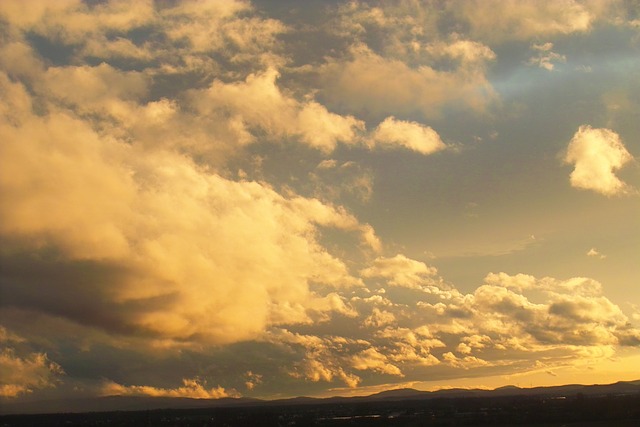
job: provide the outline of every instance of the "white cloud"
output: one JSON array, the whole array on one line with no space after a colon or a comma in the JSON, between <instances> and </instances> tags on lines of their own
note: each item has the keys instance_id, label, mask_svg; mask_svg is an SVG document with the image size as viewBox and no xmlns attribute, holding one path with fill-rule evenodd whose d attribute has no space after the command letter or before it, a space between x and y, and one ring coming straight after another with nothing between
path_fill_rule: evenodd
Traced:
<instances>
[{"instance_id":1,"label":"white cloud","mask_svg":"<svg viewBox=\"0 0 640 427\"><path fill-rule=\"evenodd\" d=\"M587 125L582 125L577 131L570 142L564 159L566 163L574 165L574 169L570 176L571 185L576 188L591 190L607 196L619 195L628 192L632 189L613 173L633 159L623 144L618 134L611 130L603 128L595 129Z\"/></svg>"},{"instance_id":2,"label":"white cloud","mask_svg":"<svg viewBox=\"0 0 640 427\"><path fill-rule=\"evenodd\" d=\"M398 120L393 117L388 117L381 123L376 128L372 134L372 142L383 147L388 147L401 146L413 151L426 155L445 149L446 145L442 141L438 133L431 128L415 122Z\"/></svg>"}]
</instances>

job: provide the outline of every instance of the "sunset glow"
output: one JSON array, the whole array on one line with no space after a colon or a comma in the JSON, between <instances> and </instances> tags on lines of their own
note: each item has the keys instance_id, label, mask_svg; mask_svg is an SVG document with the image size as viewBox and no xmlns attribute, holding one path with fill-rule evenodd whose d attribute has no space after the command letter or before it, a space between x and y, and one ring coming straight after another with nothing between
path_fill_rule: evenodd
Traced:
<instances>
[{"instance_id":1,"label":"sunset glow","mask_svg":"<svg viewBox=\"0 0 640 427\"><path fill-rule=\"evenodd\" d=\"M117 395L196 398L360 395L402 387L422 389L609 383L640 378L640 10L637 2L620 0L298 1L2 0L0 10L0 403Z\"/></svg>"}]
</instances>

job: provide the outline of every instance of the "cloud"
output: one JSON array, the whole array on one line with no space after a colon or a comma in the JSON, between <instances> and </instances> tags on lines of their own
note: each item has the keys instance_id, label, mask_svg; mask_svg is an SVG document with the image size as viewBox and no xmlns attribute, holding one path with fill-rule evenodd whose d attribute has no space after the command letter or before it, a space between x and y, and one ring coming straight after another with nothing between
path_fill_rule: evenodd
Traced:
<instances>
[{"instance_id":1,"label":"cloud","mask_svg":"<svg viewBox=\"0 0 640 427\"><path fill-rule=\"evenodd\" d=\"M409 62L419 61L422 56L424 40L435 37L437 33L437 12L429 5L406 2L378 2L374 5L370 2L350 1L335 8L326 25L327 29L331 36L341 38L347 43L360 43L368 46L383 56Z\"/></svg>"},{"instance_id":2,"label":"cloud","mask_svg":"<svg viewBox=\"0 0 640 427\"><path fill-rule=\"evenodd\" d=\"M582 125L577 131L570 142L564 159L566 163L574 165L574 169L570 176L571 187L590 190L609 196L624 194L632 190L629 186L617 177L614 172L622 167L633 159L623 144L618 134L611 130L603 128L595 129L587 125Z\"/></svg>"},{"instance_id":3,"label":"cloud","mask_svg":"<svg viewBox=\"0 0 640 427\"><path fill-rule=\"evenodd\" d=\"M248 2L235 1L211 2L191 1L181 2L161 11L161 16L168 21L174 21L173 25L169 24L167 34L172 41L187 41L190 50L197 52L210 52L230 48L238 55L248 51L263 51L264 47L275 43L274 36L285 31L285 27L281 22L271 19L262 19L256 16L242 17L238 16L252 11L252 6Z\"/></svg>"},{"instance_id":4,"label":"cloud","mask_svg":"<svg viewBox=\"0 0 640 427\"><path fill-rule=\"evenodd\" d=\"M248 390L252 390L258 385L262 383L262 380L263 376L259 374L253 373L252 371L248 371L244 374L246 378L245 385Z\"/></svg>"},{"instance_id":5,"label":"cloud","mask_svg":"<svg viewBox=\"0 0 640 427\"><path fill-rule=\"evenodd\" d=\"M606 257L606 255L602 254L595 248L591 248L586 254L587 256L592 257L596 257L600 259L605 259Z\"/></svg>"},{"instance_id":6,"label":"cloud","mask_svg":"<svg viewBox=\"0 0 640 427\"><path fill-rule=\"evenodd\" d=\"M42 0L36 0L28 6L18 1L10 0L3 3L0 12L12 25L26 31L33 31L53 38L58 37L69 43L79 41L81 37L89 33L108 30L117 31L126 31L145 24L153 17L151 1L139 1L134 7L127 7L126 3L121 1L112 1L103 3L92 8L80 0L68 0L52 3Z\"/></svg>"},{"instance_id":7,"label":"cloud","mask_svg":"<svg viewBox=\"0 0 640 427\"><path fill-rule=\"evenodd\" d=\"M535 290L541 291L553 295L566 293L567 294L591 296L599 295L603 292L603 288L601 284L593 279L581 277L576 277L561 281L553 278L546 278L538 279L530 275L522 274L510 275L502 272L500 273L490 273L485 277L484 282L488 284L502 286L520 292Z\"/></svg>"},{"instance_id":8,"label":"cloud","mask_svg":"<svg viewBox=\"0 0 640 427\"><path fill-rule=\"evenodd\" d=\"M374 307L371 314L366 318L364 320L363 324L368 327L378 328L386 325L395 323L396 319L393 313Z\"/></svg>"},{"instance_id":9,"label":"cloud","mask_svg":"<svg viewBox=\"0 0 640 427\"><path fill-rule=\"evenodd\" d=\"M13 348L12 344L24 343L24 339L10 332L4 327L0 325L0 343L3 347L0 351L0 398L13 398L23 394L27 394L39 389L55 387L60 381L60 376L65 373L58 364L50 360L45 353L20 351Z\"/></svg>"},{"instance_id":10,"label":"cloud","mask_svg":"<svg viewBox=\"0 0 640 427\"><path fill-rule=\"evenodd\" d=\"M399 368L389 362L387 357L374 348L369 348L357 354L352 357L352 366L358 370L371 370L386 374L400 376L404 376Z\"/></svg>"},{"instance_id":11,"label":"cloud","mask_svg":"<svg viewBox=\"0 0 640 427\"><path fill-rule=\"evenodd\" d=\"M228 390L219 386L207 389L198 379L183 379L183 386L172 389L154 387L152 386L137 386L139 385L126 386L113 382L106 382L101 389L100 394L104 396L139 396L162 397L188 398L197 399L216 399L228 397L240 397L240 394L235 390Z\"/></svg>"},{"instance_id":12,"label":"cloud","mask_svg":"<svg viewBox=\"0 0 640 427\"><path fill-rule=\"evenodd\" d=\"M330 382L335 379L339 379L344 382L347 386L353 388L357 387L361 380L358 376L348 373L338 364L334 364L324 365L321 361L313 359L308 359L299 364L296 371L290 372L290 375L297 378L302 377L313 382L323 381Z\"/></svg>"},{"instance_id":13,"label":"cloud","mask_svg":"<svg viewBox=\"0 0 640 427\"><path fill-rule=\"evenodd\" d=\"M387 279L387 283L392 286L396 286L417 289L422 289L422 284L431 284L430 277L436 275L437 271L436 267L431 267L421 262L408 258L401 253L391 258L379 257L375 259L372 266L365 269L361 270L360 274L365 278L380 278Z\"/></svg>"},{"instance_id":14,"label":"cloud","mask_svg":"<svg viewBox=\"0 0 640 427\"><path fill-rule=\"evenodd\" d=\"M351 116L344 117L330 112L314 100L300 101L281 91L277 84L278 72L271 68L256 74L251 74L243 81L226 83L215 79L207 89L190 89L182 99L162 98L147 102L143 101L153 84L153 79L143 72L119 70L104 63L97 66L78 66L50 67L32 80L41 95L63 105L84 116L89 116L96 125L123 139L131 139L151 150L162 147L186 150L195 155L204 155L212 164L221 163L248 145L260 141L255 134L265 134L271 142L294 141L326 153L333 151L338 143L355 144L360 142L360 135L364 130L364 123Z\"/></svg>"},{"instance_id":15,"label":"cloud","mask_svg":"<svg viewBox=\"0 0 640 427\"><path fill-rule=\"evenodd\" d=\"M481 61L459 61L452 71L441 71L427 64L414 67L399 59L383 57L364 45L356 45L345 59L331 59L319 69L322 85L320 93L329 105L357 114L368 114L381 118L392 114L403 115L411 115L417 112L426 118L438 117L443 107L449 106L483 112L489 102L495 99L495 94L485 75L485 64L490 58L483 57ZM463 59L468 57L453 48L450 53Z\"/></svg>"},{"instance_id":16,"label":"cloud","mask_svg":"<svg viewBox=\"0 0 640 427\"><path fill-rule=\"evenodd\" d=\"M425 367L439 364L440 362L432 353L432 349L447 347L442 341L434 337L428 327L424 325L413 328L402 327L390 325L378 331L375 335L378 340L378 345L383 348L389 359L403 366L408 367L414 366Z\"/></svg>"},{"instance_id":17,"label":"cloud","mask_svg":"<svg viewBox=\"0 0 640 427\"><path fill-rule=\"evenodd\" d=\"M460 68L467 67L483 67L487 61L491 61L496 59L496 54L487 46L477 41L472 40L460 39L459 36L453 35L451 40L433 42L425 46L425 50L432 58L440 60L447 59L456 61Z\"/></svg>"},{"instance_id":18,"label":"cloud","mask_svg":"<svg viewBox=\"0 0 640 427\"><path fill-rule=\"evenodd\" d=\"M448 352L443 354L444 361L452 366L457 368L461 368L467 370L471 368L477 368L486 366L491 364L485 360L478 358L474 356L465 356L461 358L452 353L453 352Z\"/></svg>"},{"instance_id":19,"label":"cloud","mask_svg":"<svg viewBox=\"0 0 640 427\"><path fill-rule=\"evenodd\" d=\"M333 159L325 159L318 164L315 169L309 173L309 179L306 184L310 185L312 189L312 194L323 200L331 200L335 201L344 200L355 200L361 203L365 203L369 202L373 193L373 174L370 168L354 161L349 161L340 163Z\"/></svg>"},{"instance_id":20,"label":"cloud","mask_svg":"<svg viewBox=\"0 0 640 427\"><path fill-rule=\"evenodd\" d=\"M249 75L245 82L226 84L215 80L206 92L198 91L193 92L191 97L200 114L208 116L213 114L223 116L223 112L249 127L259 127L274 138L297 137L304 143L326 152L331 152L339 141L352 144L356 142L357 132L364 129L364 124L351 116L344 117L330 112L323 106L314 101L299 102L281 92L275 83L279 73L272 68L262 73Z\"/></svg>"},{"instance_id":21,"label":"cloud","mask_svg":"<svg viewBox=\"0 0 640 427\"><path fill-rule=\"evenodd\" d=\"M62 102L67 104L71 103L76 106L81 113L97 112L101 111L117 115L119 108L123 108L122 104L127 105L126 101L135 101L147 95L150 82L148 77L142 73L134 71L121 71L105 63L93 67L85 65L79 66L49 67L42 76L41 91Z\"/></svg>"},{"instance_id":22,"label":"cloud","mask_svg":"<svg viewBox=\"0 0 640 427\"><path fill-rule=\"evenodd\" d=\"M533 50L537 51L537 56L530 57L526 64L530 65L536 65L540 68L550 71L554 70L555 66L554 62L566 62L566 56L550 51L553 47L553 43L549 42L542 44L533 44L532 47Z\"/></svg>"},{"instance_id":23,"label":"cloud","mask_svg":"<svg viewBox=\"0 0 640 427\"><path fill-rule=\"evenodd\" d=\"M318 336L295 333L285 329L270 330L263 338L265 341L290 349L289 351L299 352L300 356L298 360L293 361L293 367L287 370L288 375L294 378L303 378L313 382L332 382L338 380L350 387L356 387L361 381L361 377L349 372L344 368L349 365L346 360L350 351L368 345L367 341L334 336L322 337Z\"/></svg>"},{"instance_id":24,"label":"cloud","mask_svg":"<svg viewBox=\"0 0 640 427\"><path fill-rule=\"evenodd\" d=\"M447 65L465 66L480 65L488 60L495 60L495 54L489 47L476 40L466 39L458 30L454 32L441 31L442 27L449 25L445 4L410 2L379 2L373 5L369 2L351 1L347 4L339 6L336 10L334 19L328 25L334 36L340 37L352 45L365 45L374 52L384 57L400 61L412 66L434 66L434 59L439 60L447 59L453 61Z\"/></svg>"},{"instance_id":25,"label":"cloud","mask_svg":"<svg viewBox=\"0 0 640 427\"><path fill-rule=\"evenodd\" d=\"M401 146L413 151L426 155L442 150L446 147L437 133L431 128L415 122L397 120L393 117L388 117L376 127L372 134L372 142L383 147L388 147Z\"/></svg>"},{"instance_id":26,"label":"cloud","mask_svg":"<svg viewBox=\"0 0 640 427\"><path fill-rule=\"evenodd\" d=\"M606 4L612 2L584 2L573 0L558 2L541 2L534 0L491 0L487 1L473 0L474 1L455 2L450 6L453 13L467 22L470 27L471 35L485 40L500 41L511 39L526 39L537 37L588 31L599 14L606 8ZM493 12L500 9L499 15Z\"/></svg>"},{"instance_id":27,"label":"cloud","mask_svg":"<svg viewBox=\"0 0 640 427\"><path fill-rule=\"evenodd\" d=\"M492 62L503 58L492 78L502 76L511 54L507 39L536 51L529 64L551 70L563 57L553 52L552 36L589 31L606 13L607 1L503 2L500 15L490 18L483 2L404 2L375 4L353 1L328 7L300 26L269 18L271 8L242 1L139 2L62 0L6 1L0 2L3 42L0 51L0 215L1 313L0 395L67 394L77 383L87 394L102 377L115 379L101 384L101 394L204 398L238 396L240 389L258 395L380 384L380 378L444 378L545 369L614 355L618 346L638 346L640 333L618 306L605 297L602 283L581 276L564 279L505 273L490 273L478 287L459 290L439 276L437 268L402 254L387 254L372 225L383 218L374 184L388 149L401 149L418 158L449 148L432 126L450 137L464 131L442 117L462 111L478 136L499 125L478 120L499 101L487 74ZM616 195L632 190L613 174L632 159L614 132L582 126L570 144L566 161L576 167L570 180L573 186ZM220 379L212 388L202 378ZM587 255L602 256L594 247Z\"/></svg>"},{"instance_id":28,"label":"cloud","mask_svg":"<svg viewBox=\"0 0 640 427\"><path fill-rule=\"evenodd\" d=\"M363 246L378 249L380 244L371 226L361 223L343 208L300 196L285 197L261 182L233 182L198 165L179 153L127 143L107 133L95 131L86 121L66 110L53 108L44 116L32 113L32 100L22 85L5 79L0 82L7 97L0 116L1 156L0 188L3 196L1 233L4 241L3 264L14 279L2 283L14 306L33 308L112 331L159 338L220 343L247 339L262 331L272 321L271 302L288 302L316 311L342 309L334 304L314 302L323 299L308 292L311 283L322 283L334 287L359 285L343 262L329 253L318 241L322 229L335 229L360 236ZM72 309L67 298L73 288L82 302ZM37 276L45 271L49 279L45 286Z\"/></svg>"},{"instance_id":29,"label":"cloud","mask_svg":"<svg viewBox=\"0 0 640 427\"><path fill-rule=\"evenodd\" d=\"M151 1L139 1L133 6L121 0L112 0L91 5L79 0L68 0L57 2L33 1L25 12L25 5L17 1L9 0L0 5L0 14L11 24L14 34L21 32L35 34L47 38L56 45L73 46L73 55L79 58L118 59L132 60L155 68L160 61L163 72L176 73L212 71L218 68L215 60L207 56L214 52L232 63L254 64L261 67L265 64L274 65L281 62L277 55L271 53L277 35L286 31L284 25L277 20L261 18L252 14L253 9L248 2L231 0L219 2L197 1L190 0L173 4L160 5ZM139 38L131 38L130 33L135 30L139 33Z\"/></svg>"},{"instance_id":30,"label":"cloud","mask_svg":"<svg viewBox=\"0 0 640 427\"><path fill-rule=\"evenodd\" d=\"M543 290L547 295L547 300L542 303L533 303L523 294L510 291L513 276L502 275L489 275L486 280L488 284L481 286L474 292L471 307L479 326L479 332L490 337L497 332L502 335L506 334L516 337L530 336L534 341L544 345L566 344L585 345L608 345L617 343L626 334L629 327L627 318L617 306L601 295L602 289L600 284L590 279L574 278L564 281L548 278L529 280L519 283L526 283L522 290Z\"/></svg>"},{"instance_id":31,"label":"cloud","mask_svg":"<svg viewBox=\"0 0 640 427\"><path fill-rule=\"evenodd\" d=\"M577 363L583 357L595 358L606 357L593 349L601 348L613 348L618 345L636 347L638 331L618 306L602 295L602 285L589 278L573 278L562 280L547 277L539 279L532 276L520 274L512 276L504 273L487 275L483 284L470 294L450 293L450 298L434 302L421 301L416 304L421 310L412 315L413 322L421 322L429 325L430 335L443 343L442 352L432 350L438 359L456 368L467 369L490 367L496 372L500 372L500 366L514 365L522 354L529 360L544 356L551 366ZM399 326L403 324L402 318L396 315Z\"/></svg>"}]
</instances>

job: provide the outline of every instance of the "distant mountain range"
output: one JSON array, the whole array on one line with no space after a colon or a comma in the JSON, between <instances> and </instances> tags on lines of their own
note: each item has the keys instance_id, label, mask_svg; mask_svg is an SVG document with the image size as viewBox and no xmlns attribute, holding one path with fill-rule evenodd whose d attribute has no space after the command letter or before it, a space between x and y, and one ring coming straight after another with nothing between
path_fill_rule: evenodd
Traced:
<instances>
[{"instance_id":1,"label":"distant mountain range","mask_svg":"<svg viewBox=\"0 0 640 427\"><path fill-rule=\"evenodd\" d=\"M161 409L185 409L215 407L264 406L287 406L313 404L325 404L388 401L409 401L442 398L506 397L511 396L533 396L566 397L582 394L586 396L640 394L640 380L625 381L604 385L580 385L576 384L547 387L521 388L514 386L505 386L493 390L477 389L447 389L430 392L406 388L385 391L367 396L318 398L306 397L272 400L264 400L249 398L200 399L134 396L115 396L77 399L65 399L30 402L18 402L4 401L0 406L0 414L24 414L78 412L134 411Z\"/></svg>"}]
</instances>

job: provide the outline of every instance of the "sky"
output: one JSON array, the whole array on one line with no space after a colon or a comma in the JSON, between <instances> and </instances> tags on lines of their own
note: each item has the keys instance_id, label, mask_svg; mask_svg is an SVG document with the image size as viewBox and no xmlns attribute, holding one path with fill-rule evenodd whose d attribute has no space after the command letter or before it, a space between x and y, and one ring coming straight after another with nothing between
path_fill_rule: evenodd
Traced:
<instances>
[{"instance_id":1,"label":"sky","mask_svg":"<svg viewBox=\"0 0 640 427\"><path fill-rule=\"evenodd\" d=\"M0 12L0 403L121 395L210 398L360 395L401 387L424 389L607 383L640 378L640 8L638 0L292 1L2 0Z\"/></svg>"}]
</instances>

